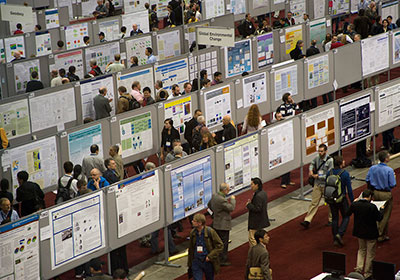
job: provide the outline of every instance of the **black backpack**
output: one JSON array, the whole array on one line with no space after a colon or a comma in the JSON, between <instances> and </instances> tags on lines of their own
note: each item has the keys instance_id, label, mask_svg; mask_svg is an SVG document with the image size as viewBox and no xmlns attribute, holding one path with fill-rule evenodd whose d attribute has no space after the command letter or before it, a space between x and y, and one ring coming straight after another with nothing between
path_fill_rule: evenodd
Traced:
<instances>
[{"instance_id":1,"label":"black backpack","mask_svg":"<svg viewBox=\"0 0 400 280\"><path fill-rule=\"evenodd\" d=\"M120 96L120 98L124 98L124 99L128 100L129 104L129 110L137 109L140 108L140 103L138 102L133 98L129 98L125 96Z\"/></svg>"},{"instance_id":2,"label":"black backpack","mask_svg":"<svg viewBox=\"0 0 400 280\"><path fill-rule=\"evenodd\" d=\"M339 177L343 174L344 170L341 170L337 175L333 174L333 173L332 169L327 173L326 184L324 190L324 198L326 203L330 204L339 203L343 201L344 195L342 191L341 181L341 177Z\"/></svg>"},{"instance_id":3,"label":"black backpack","mask_svg":"<svg viewBox=\"0 0 400 280\"><path fill-rule=\"evenodd\" d=\"M193 129L192 136L192 145L196 151L199 151L202 139L201 132L202 127L199 125Z\"/></svg>"},{"instance_id":4,"label":"black backpack","mask_svg":"<svg viewBox=\"0 0 400 280\"><path fill-rule=\"evenodd\" d=\"M56 197L55 202L55 204L58 204L69 200L72 198L70 194L70 187L74 179L72 178L70 178L66 186L64 187L61 183L61 178L59 178L58 183L58 188Z\"/></svg>"}]
</instances>

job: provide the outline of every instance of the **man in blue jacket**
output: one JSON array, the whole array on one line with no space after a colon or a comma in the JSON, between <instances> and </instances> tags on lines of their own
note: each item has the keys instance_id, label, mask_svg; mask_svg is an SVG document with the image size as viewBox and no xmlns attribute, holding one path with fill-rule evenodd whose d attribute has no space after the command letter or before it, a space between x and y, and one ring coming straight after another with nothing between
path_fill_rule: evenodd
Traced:
<instances>
[{"instance_id":1,"label":"man in blue jacket","mask_svg":"<svg viewBox=\"0 0 400 280\"><path fill-rule=\"evenodd\" d=\"M92 192L110 185L108 181L103 177L101 176L101 172L97 168L93 168L90 172L90 174L92 178L88 183L87 186L87 188L92 190Z\"/></svg>"}]
</instances>

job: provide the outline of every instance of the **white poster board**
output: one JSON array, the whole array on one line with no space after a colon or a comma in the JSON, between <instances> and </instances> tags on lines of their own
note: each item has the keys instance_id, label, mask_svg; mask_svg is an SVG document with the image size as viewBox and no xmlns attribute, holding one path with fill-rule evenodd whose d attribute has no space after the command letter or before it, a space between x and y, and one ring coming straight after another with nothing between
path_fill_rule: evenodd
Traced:
<instances>
[{"instance_id":1,"label":"white poster board","mask_svg":"<svg viewBox=\"0 0 400 280\"><path fill-rule=\"evenodd\" d=\"M6 61L7 63L11 62L14 58L14 52L19 51L21 55L21 57L26 57L25 48L24 37L22 36L13 36L15 37L4 38L4 45L6 57Z\"/></svg>"},{"instance_id":2,"label":"white poster board","mask_svg":"<svg viewBox=\"0 0 400 280\"><path fill-rule=\"evenodd\" d=\"M128 61L132 56L136 56L138 59L138 65L143 65L147 64L147 57L145 54L145 49L148 47L152 47L152 41L151 36L145 36L135 39L126 40L125 43L126 47L127 59Z\"/></svg>"},{"instance_id":3,"label":"white poster board","mask_svg":"<svg viewBox=\"0 0 400 280\"><path fill-rule=\"evenodd\" d=\"M382 127L386 125L399 120L400 118L400 85L398 84L385 88L378 88L378 94L376 95L379 99L379 105L378 112L379 116L378 127Z\"/></svg>"},{"instance_id":4,"label":"white poster board","mask_svg":"<svg viewBox=\"0 0 400 280\"><path fill-rule=\"evenodd\" d=\"M133 24L137 24L138 28L139 29L143 31L143 33L147 33L150 32L149 17L148 12L149 11L145 10L143 11L130 14L126 14L122 15L122 26L125 26L127 29L127 35L129 36Z\"/></svg>"},{"instance_id":5,"label":"white poster board","mask_svg":"<svg viewBox=\"0 0 400 280\"><path fill-rule=\"evenodd\" d=\"M307 65L307 79L308 89L311 89L328 83L329 81L329 58L328 54L324 55L323 55L316 58L308 58Z\"/></svg>"},{"instance_id":6,"label":"white poster board","mask_svg":"<svg viewBox=\"0 0 400 280\"><path fill-rule=\"evenodd\" d=\"M79 23L81 24L77 24L66 26L64 27L66 42L66 49L68 50L77 48L82 47L85 45L83 41L84 36L89 36L88 27L88 23Z\"/></svg>"},{"instance_id":7,"label":"white poster board","mask_svg":"<svg viewBox=\"0 0 400 280\"><path fill-rule=\"evenodd\" d=\"M230 5L230 11L235 15L243 14L246 13L246 1L244 0L231 0Z\"/></svg>"},{"instance_id":8,"label":"white poster board","mask_svg":"<svg viewBox=\"0 0 400 280\"><path fill-rule=\"evenodd\" d=\"M225 14L225 7L224 0L205 0L205 7L206 19L214 18L217 17L221 16Z\"/></svg>"},{"instance_id":9,"label":"white poster board","mask_svg":"<svg viewBox=\"0 0 400 280\"><path fill-rule=\"evenodd\" d=\"M346 14L349 13L350 7L350 0L330 0L331 3L330 4L332 8L332 10L331 14L334 15Z\"/></svg>"},{"instance_id":10,"label":"white poster board","mask_svg":"<svg viewBox=\"0 0 400 280\"><path fill-rule=\"evenodd\" d=\"M151 90L151 94L153 98L155 98L154 83L154 81L153 68L147 68L149 69L144 69L137 71L124 74L117 73L117 88L121 86L127 87L126 88L128 92L130 92L132 88L132 83L136 81L140 82L141 87L142 91L145 87L149 87Z\"/></svg>"},{"instance_id":11,"label":"white poster board","mask_svg":"<svg viewBox=\"0 0 400 280\"><path fill-rule=\"evenodd\" d=\"M146 10L146 9L143 2L139 0L123 0L124 13L127 14L129 14Z\"/></svg>"},{"instance_id":12,"label":"white poster board","mask_svg":"<svg viewBox=\"0 0 400 280\"><path fill-rule=\"evenodd\" d=\"M155 80L161 80L163 83L163 88L167 90L171 93L170 89L173 84L178 84L182 89L185 82L189 82L188 63L188 58L179 59L179 60L167 63L155 65L154 67L155 75Z\"/></svg>"},{"instance_id":13,"label":"white poster board","mask_svg":"<svg viewBox=\"0 0 400 280\"><path fill-rule=\"evenodd\" d=\"M2 117L0 120L0 127L4 128L6 135L9 140L18 137L29 134L31 132L30 125L30 121L28 105L28 100L26 99L16 101L0 105L0 113Z\"/></svg>"},{"instance_id":14,"label":"white poster board","mask_svg":"<svg viewBox=\"0 0 400 280\"><path fill-rule=\"evenodd\" d=\"M317 19L325 16L325 0L314 0L314 18Z\"/></svg>"},{"instance_id":15,"label":"white poster board","mask_svg":"<svg viewBox=\"0 0 400 280\"><path fill-rule=\"evenodd\" d=\"M398 1L392 1L394 2L384 3L382 5L382 19L386 19L388 16L392 16L393 20L397 20L399 17L399 6Z\"/></svg>"},{"instance_id":16,"label":"white poster board","mask_svg":"<svg viewBox=\"0 0 400 280\"><path fill-rule=\"evenodd\" d=\"M93 16L93 12L94 12L97 5L97 1L95 0L82 0L81 3L82 12L82 16ZM71 0L67 0L69 1Z\"/></svg>"},{"instance_id":17,"label":"white poster board","mask_svg":"<svg viewBox=\"0 0 400 280\"><path fill-rule=\"evenodd\" d=\"M190 79L191 83L195 78L198 78L198 73L202 70L206 70L209 76L218 71L218 65L217 52L215 49L214 51L210 51L199 55L193 55L189 56L189 65ZM199 70L197 66L197 65L199 65ZM199 62L196 61L199 60Z\"/></svg>"},{"instance_id":18,"label":"white poster board","mask_svg":"<svg viewBox=\"0 0 400 280\"><path fill-rule=\"evenodd\" d=\"M297 64L294 64L294 65L274 71L274 80L275 88L274 86L275 91L274 93L275 101L277 101L282 100L282 96L286 93L288 92L293 96L297 95L298 93L298 85L297 74L298 69Z\"/></svg>"},{"instance_id":19,"label":"white poster board","mask_svg":"<svg viewBox=\"0 0 400 280\"><path fill-rule=\"evenodd\" d=\"M254 10L258 8L267 7L269 6L269 1L267 0L253 0L253 8Z\"/></svg>"},{"instance_id":20,"label":"white poster board","mask_svg":"<svg viewBox=\"0 0 400 280\"><path fill-rule=\"evenodd\" d=\"M222 87L208 91L208 92L204 93L205 113L206 124L208 128L211 128L218 125L222 123L222 120L225 115L231 116L231 91L230 84Z\"/></svg>"},{"instance_id":21,"label":"white poster board","mask_svg":"<svg viewBox=\"0 0 400 280\"><path fill-rule=\"evenodd\" d=\"M242 83L243 87L243 100L244 108L247 108L254 104L258 104L267 101L267 90L266 73L265 72L254 75L243 77Z\"/></svg>"},{"instance_id":22,"label":"white poster board","mask_svg":"<svg viewBox=\"0 0 400 280\"><path fill-rule=\"evenodd\" d=\"M184 124L192 118L192 101L191 96L185 96L187 97L173 99L172 101L164 103L164 111L165 119L171 118L173 120L174 126L180 133L184 132L185 125Z\"/></svg>"},{"instance_id":23,"label":"white poster board","mask_svg":"<svg viewBox=\"0 0 400 280\"><path fill-rule=\"evenodd\" d=\"M60 26L59 21L59 13L57 8L53 9L51 9L45 10L45 15L46 29L56 28Z\"/></svg>"},{"instance_id":24,"label":"white poster board","mask_svg":"<svg viewBox=\"0 0 400 280\"><path fill-rule=\"evenodd\" d=\"M81 79L83 79L84 75L83 62L83 53L82 49L78 50L77 50L54 55L54 64L49 64L50 72L53 70L58 70L62 68L68 71L69 67L71 66L75 66L76 70L75 74Z\"/></svg>"},{"instance_id":25,"label":"white poster board","mask_svg":"<svg viewBox=\"0 0 400 280\"><path fill-rule=\"evenodd\" d=\"M180 34L180 30L179 29L168 32L159 34L157 34L157 40L158 60L160 61L165 59L172 58L181 54Z\"/></svg>"},{"instance_id":26,"label":"white poster board","mask_svg":"<svg viewBox=\"0 0 400 280\"><path fill-rule=\"evenodd\" d=\"M99 32L103 32L105 34L105 38L107 41L111 41L119 39L120 31L119 21L118 19L114 19L116 20L104 21L98 22L99 30Z\"/></svg>"},{"instance_id":27,"label":"white poster board","mask_svg":"<svg viewBox=\"0 0 400 280\"><path fill-rule=\"evenodd\" d=\"M27 60L29 61L20 60L23 62L16 63L13 64L14 68L14 70L15 90L18 92L25 92L27 84L31 79L31 75L34 70L38 73L38 79L40 79L40 66L39 59L35 59L33 60Z\"/></svg>"},{"instance_id":28,"label":"white poster board","mask_svg":"<svg viewBox=\"0 0 400 280\"><path fill-rule=\"evenodd\" d=\"M304 0L290 0L290 10L293 14L293 18L295 19L295 23L297 24L302 23L304 22L303 18L303 14L305 14L307 13L306 6L306 1Z\"/></svg>"},{"instance_id":29,"label":"white poster board","mask_svg":"<svg viewBox=\"0 0 400 280\"><path fill-rule=\"evenodd\" d=\"M74 165L78 164L82 164L83 159L85 156L90 154L90 145L96 144L99 148L99 154L103 154L102 129L101 123L73 132L68 134L68 151L69 159Z\"/></svg>"},{"instance_id":30,"label":"white poster board","mask_svg":"<svg viewBox=\"0 0 400 280\"><path fill-rule=\"evenodd\" d=\"M111 43L103 44L91 47L85 48L85 53L86 67L87 67L86 71L89 72L91 71L90 62L91 59L96 59L98 65L104 74L107 65L111 62L115 62L114 55L116 54L120 54L120 49L119 42L113 42Z\"/></svg>"},{"instance_id":31,"label":"white poster board","mask_svg":"<svg viewBox=\"0 0 400 280\"><path fill-rule=\"evenodd\" d=\"M293 160L294 160L294 129L293 120L289 120L268 128L268 166L269 170L276 168Z\"/></svg>"},{"instance_id":32,"label":"white poster board","mask_svg":"<svg viewBox=\"0 0 400 280\"><path fill-rule=\"evenodd\" d=\"M36 37L35 35L36 51L36 56L40 56L47 55L52 53L51 41L51 37L49 32L45 32L41 33L37 33Z\"/></svg>"},{"instance_id":33,"label":"white poster board","mask_svg":"<svg viewBox=\"0 0 400 280\"><path fill-rule=\"evenodd\" d=\"M396 64L400 62L400 31L396 31L398 32L393 32L392 35L393 53L393 64Z\"/></svg>"},{"instance_id":34,"label":"white poster board","mask_svg":"<svg viewBox=\"0 0 400 280\"><path fill-rule=\"evenodd\" d=\"M363 77L364 77L373 73L381 71L385 69L389 68L389 40L388 33L384 33L382 34L376 35L370 38L365 39L361 41L362 61L362 73ZM379 59L377 59L376 54L379 54Z\"/></svg>"}]
</instances>

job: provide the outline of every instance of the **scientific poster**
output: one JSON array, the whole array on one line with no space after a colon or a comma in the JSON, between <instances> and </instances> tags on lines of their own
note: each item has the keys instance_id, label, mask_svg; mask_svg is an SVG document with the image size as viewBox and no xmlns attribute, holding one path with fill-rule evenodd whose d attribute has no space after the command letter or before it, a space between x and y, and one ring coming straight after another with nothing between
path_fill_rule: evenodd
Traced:
<instances>
[{"instance_id":1,"label":"scientific poster","mask_svg":"<svg viewBox=\"0 0 400 280\"><path fill-rule=\"evenodd\" d=\"M252 40L248 39L240 41L236 42L234 47L225 47L224 51L225 59L225 65L226 79L233 76L240 75L244 72L252 72L252 56L251 41Z\"/></svg>"},{"instance_id":2,"label":"scientific poster","mask_svg":"<svg viewBox=\"0 0 400 280\"><path fill-rule=\"evenodd\" d=\"M82 79L84 78L83 59L83 52L81 48L80 50L70 51L71 52L66 52L59 54L54 54L54 64L50 64L50 72L53 70L59 70L60 68L64 68L67 72L70 66L75 66L76 70L75 74Z\"/></svg>"},{"instance_id":3,"label":"scientific poster","mask_svg":"<svg viewBox=\"0 0 400 280\"><path fill-rule=\"evenodd\" d=\"M363 77L382 70L389 68L389 40L388 33L384 33L365 39L361 41L362 61L362 73ZM376 59L376 54L379 54L379 59Z\"/></svg>"},{"instance_id":4,"label":"scientific poster","mask_svg":"<svg viewBox=\"0 0 400 280\"><path fill-rule=\"evenodd\" d=\"M311 40L316 40L317 42L317 44L321 44L324 39L325 39L326 35L326 20L325 18L321 18L310 22L309 29L310 27L310 34Z\"/></svg>"},{"instance_id":5,"label":"scientific poster","mask_svg":"<svg viewBox=\"0 0 400 280\"><path fill-rule=\"evenodd\" d=\"M246 1L244 0L231 0L231 4L230 2L231 8L231 13L233 13L235 15L243 14L246 13Z\"/></svg>"},{"instance_id":6,"label":"scientific poster","mask_svg":"<svg viewBox=\"0 0 400 280\"><path fill-rule=\"evenodd\" d=\"M33 215L8 224L0 229L1 256L0 277L2 279L19 280L40 279L40 268L39 245L39 215Z\"/></svg>"},{"instance_id":7,"label":"scientific poster","mask_svg":"<svg viewBox=\"0 0 400 280\"><path fill-rule=\"evenodd\" d=\"M260 68L274 63L274 58L273 37L273 32L265 34L258 36L257 37L257 41L258 67Z\"/></svg>"},{"instance_id":8,"label":"scientific poster","mask_svg":"<svg viewBox=\"0 0 400 280\"><path fill-rule=\"evenodd\" d=\"M14 68L15 90L18 92L25 92L27 84L31 79L31 73L34 71L38 72L39 77L38 77L40 81L40 66L39 59L35 59L33 60L26 60L28 61L21 60L24 62L20 62L13 64Z\"/></svg>"},{"instance_id":9,"label":"scientific poster","mask_svg":"<svg viewBox=\"0 0 400 280\"><path fill-rule=\"evenodd\" d=\"M89 36L88 27L88 23L79 23L81 24L76 24L64 27L66 42L66 49L68 50L77 48L85 46L84 45L83 39L85 36Z\"/></svg>"},{"instance_id":10,"label":"scientific poster","mask_svg":"<svg viewBox=\"0 0 400 280\"><path fill-rule=\"evenodd\" d=\"M329 147L335 144L335 116L334 107L328 109L321 112L310 115L307 114L305 119L306 129L306 155L308 156L313 154L317 152L319 144L324 144Z\"/></svg>"},{"instance_id":11,"label":"scientific poster","mask_svg":"<svg viewBox=\"0 0 400 280\"><path fill-rule=\"evenodd\" d=\"M177 221L189 216L205 208L212 195L212 176L211 157L207 156L171 170L172 202L173 200L173 221Z\"/></svg>"},{"instance_id":12,"label":"scientific poster","mask_svg":"<svg viewBox=\"0 0 400 280\"><path fill-rule=\"evenodd\" d=\"M52 53L50 32L45 31L47 32L37 33L36 34L35 38L36 46L36 56L40 56L47 55Z\"/></svg>"},{"instance_id":13,"label":"scientific poster","mask_svg":"<svg viewBox=\"0 0 400 280\"><path fill-rule=\"evenodd\" d=\"M18 172L23 170L29 172L29 180L37 183L43 189L57 184L58 177L58 163L57 152L56 137L54 136L13 148L7 149L9 155L3 156L2 161L3 168L7 166L11 167L12 175L12 183L14 192L18 186L17 175Z\"/></svg>"},{"instance_id":14,"label":"scientific poster","mask_svg":"<svg viewBox=\"0 0 400 280\"><path fill-rule=\"evenodd\" d=\"M268 162L269 170L271 170L282 165L294 160L294 131L293 120L289 120L280 123L268 129Z\"/></svg>"},{"instance_id":15,"label":"scientific poster","mask_svg":"<svg viewBox=\"0 0 400 280\"><path fill-rule=\"evenodd\" d=\"M158 19L161 19L168 16L168 12L167 8L169 0L150 0L150 6L154 4L158 5L157 6L157 13Z\"/></svg>"},{"instance_id":16,"label":"scientific poster","mask_svg":"<svg viewBox=\"0 0 400 280\"><path fill-rule=\"evenodd\" d=\"M141 65L146 65L147 63L147 57L145 54L145 49L148 47L152 47L152 41L151 36L145 36L135 39L127 40L125 41L126 47L127 58L128 62L129 60L132 56L136 56L138 59L138 64Z\"/></svg>"},{"instance_id":17,"label":"scientific poster","mask_svg":"<svg viewBox=\"0 0 400 280\"><path fill-rule=\"evenodd\" d=\"M142 91L145 87L149 87L151 90L151 94L153 98L155 98L154 81L153 69L154 68L150 67L149 68L125 74L117 74L117 88L121 86L127 87L126 88L128 92L130 92L132 88L132 83L136 81L140 82L141 87Z\"/></svg>"},{"instance_id":18,"label":"scientific poster","mask_svg":"<svg viewBox=\"0 0 400 280\"><path fill-rule=\"evenodd\" d=\"M244 77L242 81L243 87L243 100L244 108L249 107L254 104L258 104L267 101L267 90L266 73L264 72L252 76L248 76Z\"/></svg>"},{"instance_id":19,"label":"scientific poster","mask_svg":"<svg viewBox=\"0 0 400 280\"><path fill-rule=\"evenodd\" d=\"M332 10L331 15L337 15L344 14L348 14L350 9L350 0L330 0L329 3L329 7L333 7L331 8Z\"/></svg>"},{"instance_id":20,"label":"scientific poster","mask_svg":"<svg viewBox=\"0 0 400 280\"><path fill-rule=\"evenodd\" d=\"M178 29L172 31L160 34L157 34L157 43L158 57L158 61L164 60L165 59L172 58L181 54L180 35L180 30Z\"/></svg>"},{"instance_id":21,"label":"scientific poster","mask_svg":"<svg viewBox=\"0 0 400 280\"><path fill-rule=\"evenodd\" d=\"M146 10L142 11L130 14L126 14L122 15L122 26L128 27L127 28L127 36L130 36L130 31L132 30L132 26L133 24L137 24L138 28L139 29L143 31L143 33L147 33L150 32L149 17L148 12L149 11ZM157 11L157 15L160 16L158 9Z\"/></svg>"},{"instance_id":22,"label":"scientific poster","mask_svg":"<svg viewBox=\"0 0 400 280\"><path fill-rule=\"evenodd\" d=\"M275 70L274 74L275 94L274 92L275 100L276 101L281 101L284 94L288 92L289 93L293 96L297 95L298 93L298 87L297 74L298 69L297 64L278 70Z\"/></svg>"},{"instance_id":23,"label":"scientific poster","mask_svg":"<svg viewBox=\"0 0 400 280\"><path fill-rule=\"evenodd\" d=\"M286 54L289 54L291 50L293 50L296 46L297 41L302 40L303 40L302 35L302 25L298 25L290 27L289 27L285 29L285 44Z\"/></svg>"},{"instance_id":24,"label":"scientific poster","mask_svg":"<svg viewBox=\"0 0 400 280\"><path fill-rule=\"evenodd\" d=\"M155 170L144 174L118 185L118 189L115 194L118 220L118 239L128 234L143 228L155 222L159 221L160 217L160 192L159 171Z\"/></svg>"},{"instance_id":25,"label":"scientific poster","mask_svg":"<svg viewBox=\"0 0 400 280\"><path fill-rule=\"evenodd\" d=\"M329 57L327 53L326 55L320 56L316 58L308 58L307 67L308 65L308 75L307 73L308 81L308 89L311 89L328 83L329 81Z\"/></svg>"},{"instance_id":26,"label":"scientific poster","mask_svg":"<svg viewBox=\"0 0 400 280\"><path fill-rule=\"evenodd\" d=\"M195 78L198 78L198 73L202 70L207 70L207 73L209 78L213 77L213 73L217 72L218 70L218 58L217 56L218 54L216 50L212 51L210 51L203 54L189 56L189 65L190 79L191 83ZM198 69L197 63L198 63L199 67ZM198 58L200 60L197 62Z\"/></svg>"},{"instance_id":27,"label":"scientific poster","mask_svg":"<svg viewBox=\"0 0 400 280\"><path fill-rule=\"evenodd\" d=\"M29 115L28 102L26 98L21 100L15 101L8 103L0 105L0 113L2 117L0 120L0 127L4 128L6 135L9 140L18 137L25 135L30 134L31 130L30 129L30 120Z\"/></svg>"},{"instance_id":28,"label":"scientific poster","mask_svg":"<svg viewBox=\"0 0 400 280\"><path fill-rule=\"evenodd\" d=\"M50 209L49 212L50 226L51 228L50 247L51 269L53 270L82 257L105 247L104 203L104 193L102 191L82 197L77 198L72 201Z\"/></svg>"},{"instance_id":29,"label":"scientific poster","mask_svg":"<svg viewBox=\"0 0 400 280\"><path fill-rule=\"evenodd\" d=\"M267 0L253 0L253 9L255 9L265 7L269 7L269 1Z\"/></svg>"},{"instance_id":30,"label":"scientific poster","mask_svg":"<svg viewBox=\"0 0 400 280\"><path fill-rule=\"evenodd\" d=\"M21 23L23 28L23 32L25 33L34 32L35 30L34 26L35 27L38 23L37 20L37 16L36 12L32 12L31 14L32 20L30 24L25 23ZM19 22L9 21L10 33L10 34L14 34L14 33L17 29L16 25L21 22ZM27 17L30 15L26 15ZM13 2L16 4L18 3ZM10 1L9 3L11 3Z\"/></svg>"},{"instance_id":31,"label":"scientific poster","mask_svg":"<svg viewBox=\"0 0 400 280\"><path fill-rule=\"evenodd\" d=\"M93 100L95 96L99 94L99 90L102 86L107 88L107 93L105 97L109 99L112 98L114 101L114 84L112 75L102 76L102 77L84 81L81 82L81 91L82 113L82 118L84 119L88 117L94 119L95 119L95 114ZM115 116L115 109L114 102L109 102L112 109L111 116Z\"/></svg>"},{"instance_id":32,"label":"scientific poster","mask_svg":"<svg viewBox=\"0 0 400 280\"><path fill-rule=\"evenodd\" d=\"M82 16L93 16L93 13L94 9L97 5L97 4L96 0L82 0L81 2ZM66 0L69 1L71 1L70 0ZM73 1L75 0L72 0Z\"/></svg>"},{"instance_id":33,"label":"scientific poster","mask_svg":"<svg viewBox=\"0 0 400 280\"><path fill-rule=\"evenodd\" d=\"M56 126L58 131L65 130L64 124L77 120L76 119L75 99L74 88L66 89L44 95L29 98L30 111L30 115L32 127L32 132L38 131Z\"/></svg>"},{"instance_id":34,"label":"scientific poster","mask_svg":"<svg viewBox=\"0 0 400 280\"><path fill-rule=\"evenodd\" d=\"M114 19L116 20L104 21L98 22L99 30L99 32L104 32L105 36L105 38L107 41L111 41L115 40L120 39L120 30L119 21L118 19Z\"/></svg>"},{"instance_id":35,"label":"scientific poster","mask_svg":"<svg viewBox=\"0 0 400 280\"><path fill-rule=\"evenodd\" d=\"M209 19L221 16L225 14L225 10L224 12L225 7L224 0L205 0L205 12L206 18L204 19Z\"/></svg>"},{"instance_id":36,"label":"scientific poster","mask_svg":"<svg viewBox=\"0 0 400 280\"><path fill-rule=\"evenodd\" d=\"M386 125L399 120L400 118L400 87L399 83L394 85L386 88L378 88L378 94L376 95L379 99L379 116L378 127L382 127Z\"/></svg>"},{"instance_id":37,"label":"scientific poster","mask_svg":"<svg viewBox=\"0 0 400 280\"><path fill-rule=\"evenodd\" d=\"M127 14L133 13L141 11L146 10L146 9L143 2L139 0L123 0L124 13Z\"/></svg>"},{"instance_id":38,"label":"scientific poster","mask_svg":"<svg viewBox=\"0 0 400 280\"><path fill-rule=\"evenodd\" d=\"M124 158L138 154L152 149L153 145L152 132L152 117L150 111L143 114L130 117L123 119L119 120L120 136L122 152L122 158Z\"/></svg>"},{"instance_id":39,"label":"scientific poster","mask_svg":"<svg viewBox=\"0 0 400 280\"><path fill-rule=\"evenodd\" d=\"M188 63L188 59L184 58L179 60L167 63L155 65L154 67L155 75L155 80L161 80L163 83L163 88L167 90L171 95L171 86L174 84L178 84L182 90L184 83L189 82Z\"/></svg>"},{"instance_id":40,"label":"scientific poster","mask_svg":"<svg viewBox=\"0 0 400 280\"><path fill-rule=\"evenodd\" d=\"M231 104L230 85L226 85L226 86L211 90L205 93L204 94L205 110L205 114L206 124L208 128L211 128L222 123L222 118L226 115L231 116Z\"/></svg>"},{"instance_id":41,"label":"scientific poster","mask_svg":"<svg viewBox=\"0 0 400 280\"><path fill-rule=\"evenodd\" d=\"M0 39L0 63L5 63L6 61L6 55L4 46L4 42L3 39Z\"/></svg>"},{"instance_id":42,"label":"scientific poster","mask_svg":"<svg viewBox=\"0 0 400 280\"><path fill-rule=\"evenodd\" d=\"M4 45L6 57L6 61L7 63L11 62L14 58L14 52L19 51L21 55L21 57L26 57L25 48L24 37L22 36L15 36L8 38L4 38Z\"/></svg>"},{"instance_id":43,"label":"scientific poster","mask_svg":"<svg viewBox=\"0 0 400 280\"><path fill-rule=\"evenodd\" d=\"M371 135L371 126L370 103L371 96L369 94L356 98L345 103L340 103L340 119L341 141L341 146L344 146Z\"/></svg>"},{"instance_id":44,"label":"scientific poster","mask_svg":"<svg viewBox=\"0 0 400 280\"><path fill-rule=\"evenodd\" d=\"M192 103L191 96L186 96L186 97L174 99L173 101L167 102L164 103L164 111L165 119L171 118L173 120L174 126L180 133L184 133L184 129L185 127L184 123L192 118Z\"/></svg>"},{"instance_id":45,"label":"scientific poster","mask_svg":"<svg viewBox=\"0 0 400 280\"><path fill-rule=\"evenodd\" d=\"M353 14L358 12L358 5L360 1L358 0L350 0L350 12Z\"/></svg>"},{"instance_id":46,"label":"scientific poster","mask_svg":"<svg viewBox=\"0 0 400 280\"><path fill-rule=\"evenodd\" d=\"M389 15L392 16L393 19L398 19L399 17L399 6L398 1L391 1L393 2L383 3L382 4L382 8L381 13L382 19L386 19Z\"/></svg>"},{"instance_id":47,"label":"scientific poster","mask_svg":"<svg viewBox=\"0 0 400 280\"><path fill-rule=\"evenodd\" d=\"M259 166L259 156L258 133L255 133L239 140L225 144L224 147L225 183L229 184L230 188L230 193L233 193L250 186L251 182L251 178L260 177Z\"/></svg>"},{"instance_id":48,"label":"scientific poster","mask_svg":"<svg viewBox=\"0 0 400 280\"><path fill-rule=\"evenodd\" d=\"M392 38L393 42L393 64L396 64L400 62L400 31L396 31L398 32L393 32Z\"/></svg>"},{"instance_id":49,"label":"scientific poster","mask_svg":"<svg viewBox=\"0 0 400 280\"><path fill-rule=\"evenodd\" d=\"M94 144L98 145L99 149L99 154L102 155L103 153L102 130L102 128L100 123L68 134L68 145L69 159L74 165L78 164L82 164L83 158L90 154L90 146Z\"/></svg>"},{"instance_id":50,"label":"scientific poster","mask_svg":"<svg viewBox=\"0 0 400 280\"><path fill-rule=\"evenodd\" d=\"M46 29L57 28L60 26L59 21L59 15L58 10L56 7L55 9L51 9L45 10L45 15Z\"/></svg>"},{"instance_id":51,"label":"scientific poster","mask_svg":"<svg viewBox=\"0 0 400 280\"><path fill-rule=\"evenodd\" d=\"M314 0L314 19L316 19L321 18L325 16L325 0Z\"/></svg>"},{"instance_id":52,"label":"scientific poster","mask_svg":"<svg viewBox=\"0 0 400 280\"><path fill-rule=\"evenodd\" d=\"M290 10L293 14L293 18L295 19L295 23L297 24L302 23L304 22L303 18L303 14L307 13L306 6L306 1L304 0L290 0Z\"/></svg>"},{"instance_id":53,"label":"scientific poster","mask_svg":"<svg viewBox=\"0 0 400 280\"><path fill-rule=\"evenodd\" d=\"M110 62L114 62L114 55L116 54L120 54L120 50L119 43L118 41L116 42L108 43L86 48L85 48L86 70L88 72L92 71L91 70L90 64L90 60L94 58L97 62L97 64L101 69L104 74L105 72L106 67Z\"/></svg>"},{"instance_id":54,"label":"scientific poster","mask_svg":"<svg viewBox=\"0 0 400 280\"><path fill-rule=\"evenodd\" d=\"M74 18L73 9L72 0L55 0L55 4L59 3L58 4L58 7L68 7L68 11L69 19L73 19ZM84 6L86 5L84 4L90 0L83 0L82 3L82 16L87 15L89 15L85 9L88 5ZM96 1L92 0L93 6L90 6L93 13L93 7L97 6L96 5ZM56 4L55 6L57 6Z\"/></svg>"}]
</instances>

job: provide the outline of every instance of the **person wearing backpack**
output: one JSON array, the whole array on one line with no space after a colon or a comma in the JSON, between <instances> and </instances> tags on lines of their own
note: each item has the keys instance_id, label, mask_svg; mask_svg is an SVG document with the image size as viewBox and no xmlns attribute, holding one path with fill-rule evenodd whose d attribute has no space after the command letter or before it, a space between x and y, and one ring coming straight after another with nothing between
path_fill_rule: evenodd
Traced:
<instances>
[{"instance_id":1,"label":"person wearing backpack","mask_svg":"<svg viewBox=\"0 0 400 280\"><path fill-rule=\"evenodd\" d=\"M345 215L348 210L349 206L347 195L352 203L354 199L354 197L352 189L350 176L348 172L344 170L345 162L342 156L334 156L334 168L327 172L326 183L324 191L324 196L325 202L329 205L332 215L332 232L335 246L342 247L344 244L342 238L347 228L349 221L349 216ZM342 218L342 220L339 227L339 211Z\"/></svg>"},{"instance_id":2,"label":"person wearing backpack","mask_svg":"<svg viewBox=\"0 0 400 280\"><path fill-rule=\"evenodd\" d=\"M123 113L131 110L140 107L140 105L127 91L126 87L122 86L121 85L118 89L119 94L120 96L118 100L117 107L117 114Z\"/></svg>"},{"instance_id":3,"label":"person wearing backpack","mask_svg":"<svg viewBox=\"0 0 400 280\"><path fill-rule=\"evenodd\" d=\"M61 177L59 178L58 183L57 196L56 194L55 204L58 204L64 202L73 198L77 195L78 191L77 186L77 181L79 180L74 179L72 174L73 170L73 163L69 161L65 161L63 165L64 170L65 174Z\"/></svg>"}]
</instances>

